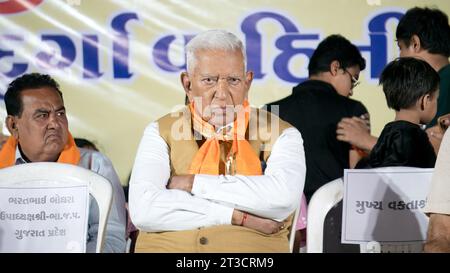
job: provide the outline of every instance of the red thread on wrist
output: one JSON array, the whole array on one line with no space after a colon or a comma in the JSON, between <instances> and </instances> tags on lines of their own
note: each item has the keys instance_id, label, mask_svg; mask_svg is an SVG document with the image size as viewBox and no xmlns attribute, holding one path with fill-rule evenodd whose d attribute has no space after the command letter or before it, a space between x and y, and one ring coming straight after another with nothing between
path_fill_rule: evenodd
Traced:
<instances>
[{"instance_id":1,"label":"red thread on wrist","mask_svg":"<svg viewBox=\"0 0 450 273\"><path fill-rule=\"evenodd\" d=\"M243 215L242 220L240 226L244 226L245 221L247 218L248 217L248 213L244 212Z\"/></svg>"}]
</instances>

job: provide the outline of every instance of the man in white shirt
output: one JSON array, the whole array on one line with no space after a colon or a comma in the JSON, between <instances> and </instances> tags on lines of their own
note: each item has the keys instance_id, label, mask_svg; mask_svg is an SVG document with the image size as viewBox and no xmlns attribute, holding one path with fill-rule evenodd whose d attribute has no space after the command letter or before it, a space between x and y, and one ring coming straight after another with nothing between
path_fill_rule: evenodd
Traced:
<instances>
[{"instance_id":1,"label":"man in white shirt","mask_svg":"<svg viewBox=\"0 0 450 273\"><path fill-rule=\"evenodd\" d=\"M136 252L289 252L288 236L294 211L298 206L303 188L306 170L302 138L298 130L267 112L250 107L247 98L253 76L252 72L246 70L246 56L242 43L234 34L221 30L210 30L202 33L193 38L186 47L187 71L181 74L181 81L190 103L179 111L167 115L152 123L146 128L137 153L130 182L129 208L133 223L141 230L136 246Z\"/></svg>"},{"instance_id":2,"label":"man in white shirt","mask_svg":"<svg viewBox=\"0 0 450 273\"><path fill-rule=\"evenodd\" d=\"M424 209L425 212L430 214L430 218L427 237L427 241L424 248L425 252L443 252L450 253L450 132L448 129L443 138L439 151L432 180L431 190L428 197L426 206Z\"/></svg>"},{"instance_id":3,"label":"man in white shirt","mask_svg":"<svg viewBox=\"0 0 450 273\"><path fill-rule=\"evenodd\" d=\"M126 245L125 236L126 215L124 194L118 177L110 160L100 153L92 150L77 148L68 128L68 123L62 93L57 82L48 75L36 73L23 75L10 83L4 97L7 113L6 124L11 135L3 146L0 152L0 168L32 162L55 162L78 165L105 177L111 183L113 190L113 201L107 223L104 245L102 252L125 252ZM86 243L87 252L95 252L99 220L99 211L97 203L91 196L89 208L88 231Z\"/></svg>"}]
</instances>

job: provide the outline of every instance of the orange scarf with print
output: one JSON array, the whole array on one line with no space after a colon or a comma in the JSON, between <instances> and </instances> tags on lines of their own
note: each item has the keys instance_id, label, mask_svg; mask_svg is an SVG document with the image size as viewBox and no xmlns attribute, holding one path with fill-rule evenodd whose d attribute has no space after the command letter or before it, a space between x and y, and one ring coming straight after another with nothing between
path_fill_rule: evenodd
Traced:
<instances>
[{"instance_id":1,"label":"orange scarf with print","mask_svg":"<svg viewBox=\"0 0 450 273\"><path fill-rule=\"evenodd\" d=\"M200 174L219 175L220 150L219 141L232 141L232 145L230 153L235 162L235 166L236 174L245 175L262 175L261 162L250 144L245 138L245 134L248 126L250 109L248 101L244 100L243 106L237 114L237 117L230 132L221 133L217 133L212 125L204 121L195 111L194 103L190 103L190 108L194 130L202 134L206 139L195 156L190 166L189 171L190 174Z\"/></svg>"},{"instance_id":2,"label":"orange scarf with print","mask_svg":"<svg viewBox=\"0 0 450 273\"><path fill-rule=\"evenodd\" d=\"M76 165L78 165L80 158L80 153L71 134L69 132L68 139L68 143L66 144L57 161L59 163L66 163ZM10 136L7 141L4 145L0 152L0 169L15 165L15 159L17 143L16 139L12 136Z\"/></svg>"}]
</instances>

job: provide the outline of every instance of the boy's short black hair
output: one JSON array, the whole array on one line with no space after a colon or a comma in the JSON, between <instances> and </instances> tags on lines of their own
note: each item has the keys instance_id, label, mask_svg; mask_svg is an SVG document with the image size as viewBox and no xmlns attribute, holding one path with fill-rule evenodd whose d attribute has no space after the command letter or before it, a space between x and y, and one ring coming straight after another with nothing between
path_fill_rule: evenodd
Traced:
<instances>
[{"instance_id":1,"label":"boy's short black hair","mask_svg":"<svg viewBox=\"0 0 450 273\"><path fill-rule=\"evenodd\" d=\"M49 75L36 73L30 73L17 78L10 83L4 97L5 104L8 115L17 116L21 116L23 108L21 97L21 92L28 89L36 89L46 87L53 89L58 92L63 100L63 95L59 88L59 84L51 77Z\"/></svg>"},{"instance_id":2,"label":"boy's short black hair","mask_svg":"<svg viewBox=\"0 0 450 273\"><path fill-rule=\"evenodd\" d=\"M447 15L438 9L423 8L415 7L408 10L404 16L400 20L396 30L396 39L404 42L406 46L409 46L413 35L417 35L420 40L422 47L432 54L440 54L448 58L450 55L450 28Z\"/></svg>"},{"instance_id":3,"label":"boy's short black hair","mask_svg":"<svg viewBox=\"0 0 450 273\"><path fill-rule=\"evenodd\" d=\"M340 35L336 35L329 36L319 43L310 60L308 67L309 72L309 76L317 74L321 72L326 72L330 70L330 64L334 61L338 61L342 70L352 66L358 65L360 70L364 70L366 66L366 63L360 52L357 47L344 37Z\"/></svg>"},{"instance_id":4,"label":"boy's short black hair","mask_svg":"<svg viewBox=\"0 0 450 273\"><path fill-rule=\"evenodd\" d=\"M391 62L386 66L381 74L379 82L383 87L387 102L388 107L398 111L401 109L407 109L415 105L418 100L423 96L427 94L433 95L438 89L440 79L438 73L425 61L410 57L406 57L402 58L398 58Z\"/></svg>"}]
</instances>

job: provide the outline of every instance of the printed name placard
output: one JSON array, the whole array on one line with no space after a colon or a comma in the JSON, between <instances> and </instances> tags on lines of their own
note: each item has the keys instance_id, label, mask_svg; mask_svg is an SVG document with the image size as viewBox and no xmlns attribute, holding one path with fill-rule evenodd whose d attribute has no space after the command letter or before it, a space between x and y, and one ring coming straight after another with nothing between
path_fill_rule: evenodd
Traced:
<instances>
[{"instance_id":1,"label":"printed name placard","mask_svg":"<svg viewBox=\"0 0 450 273\"><path fill-rule=\"evenodd\" d=\"M428 224L428 219L422 210L425 206L428 193L430 188L433 169L398 167L385 168L357 170L353 169L345 170L344 175L344 183L342 237L342 243L356 244L373 241L388 243L425 241Z\"/></svg>"},{"instance_id":2,"label":"printed name placard","mask_svg":"<svg viewBox=\"0 0 450 273\"><path fill-rule=\"evenodd\" d=\"M0 187L0 252L86 252L87 224L89 204L89 192L87 184L78 186L62 187L7 187L9 188Z\"/></svg>"}]
</instances>

